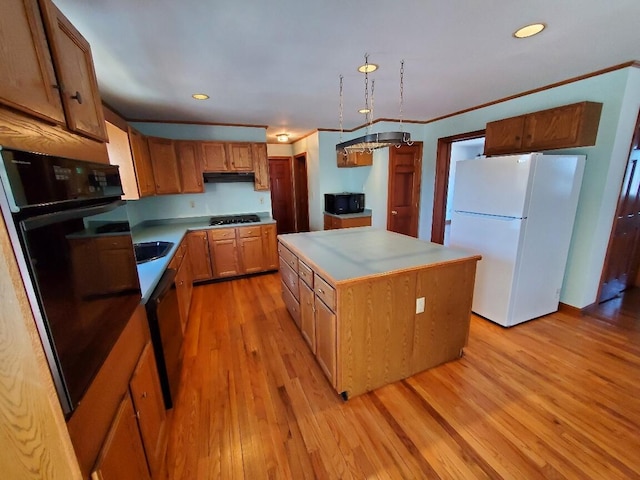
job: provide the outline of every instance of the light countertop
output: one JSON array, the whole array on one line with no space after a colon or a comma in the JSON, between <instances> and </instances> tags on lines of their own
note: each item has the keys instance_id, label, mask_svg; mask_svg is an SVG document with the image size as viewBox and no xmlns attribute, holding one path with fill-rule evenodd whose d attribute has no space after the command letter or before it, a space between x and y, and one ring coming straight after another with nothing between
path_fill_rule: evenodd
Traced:
<instances>
[{"instance_id":1,"label":"light countertop","mask_svg":"<svg viewBox=\"0 0 640 480\"><path fill-rule=\"evenodd\" d=\"M142 295L142 303L146 303L150 297L168 265L173 257L181 241L188 231L210 229L245 227L274 224L275 220L270 217L259 214L261 221L250 223L209 226L209 217L197 217L146 222L140 226L135 226L131 231L133 243L160 241L168 241L174 244L168 254L161 258L136 265L138 273Z\"/></svg>"},{"instance_id":2,"label":"light countertop","mask_svg":"<svg viewBox=\"0 0 640 480\"><path fill-rule=\"evenodd\" d=\"M471 259L479 260L480 256L464 250L452 248L391 232L370 227L351 228L279 235L278 239L295 253L311 264L310 266L328 276L327 280L336 284L354 279L419 268L424 266Z\"/></svg>"},{"instance_id":3,"label":"light countertop","mask_svg":"<svg viewBox=\"0 0 640 480\"><path fill-rule=\"evenodd\" d=\"M325 211L323 213L326 215L339 218L354 218L371 217L373 212L369 209L365 209L363 212L355 213L340 214L336 214Z\"/></svg>"}]
</instances>

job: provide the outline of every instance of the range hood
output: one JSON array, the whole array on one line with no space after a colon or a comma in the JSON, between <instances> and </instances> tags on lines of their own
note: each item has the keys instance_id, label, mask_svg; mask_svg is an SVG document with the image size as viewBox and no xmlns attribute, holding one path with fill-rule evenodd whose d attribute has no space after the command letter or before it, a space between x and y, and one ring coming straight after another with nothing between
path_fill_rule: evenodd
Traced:
<instances>
[{"instance_id":1,"label":"range hood","mask_svg":"<svg viewBox=\"0 0 640 480\"><path fill-rule=\"evenodd\" d=\"M226 172L206 173L206 171L203 175L205 183L219 183L254 182L255 178L254 172Z\"/></svg>"}]
</instances>

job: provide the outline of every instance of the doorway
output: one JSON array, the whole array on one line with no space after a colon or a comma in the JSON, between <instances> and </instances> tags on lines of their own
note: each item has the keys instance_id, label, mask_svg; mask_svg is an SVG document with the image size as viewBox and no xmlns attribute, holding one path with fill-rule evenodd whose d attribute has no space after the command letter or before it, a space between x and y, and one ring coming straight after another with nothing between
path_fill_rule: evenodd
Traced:
<instances>
[{"instance_id":1,"label":"doorway","mask_svg":"<svg viewBox=\"0 0 640 480\"><path fill-rule=\"evenodd\" d=\"M418 236L419 203L420 199L422 152L422 143L416 142L412 145L403 145L397 148L389 147L389 175L387 221L387 230L415 237Z\"/></svg>"},{"instance_id":2,"label":"doorway","mask_svg":"<svg viewBox=\"0 0 640 480\"><path fill-rule=\"evenodd\" d=\"M464 142L482 139L482 150L483 150L485 130L480 130L438 139L437 147L436 168L434 194L433 206L431 242L445 244L445 233L447 230L447 205L450 211L451 205L452 185L450 185L452 180L451 168L453 145L457 142ZM462 158L457 158L454 162L460 159Z\"/></svg>"},{"instance_id":3,"label":"doorway","mask_svg":"<svg viewBox=\"0 0 640 480\"><path fill-rule=\"evenodd\" d=\"M280 234L295 232L295 222L294 199L291 163L291 157L273 157L268 159L269 165L269 174L271 189L272 214L277 223L277 233Z\"/></svg>"},{"instance_id":4,"label":"doorway","mask_svg":"<svg viewBox=\"0 0 640 480\"><path fill-rule=\"evenodd\" d=\"M640 112L636 124L624 177L620 192L619 199L602 273L597 302L601 303L620 296L624 292L640 285Z\"/></svg>"},{"instance_id":5,"label":"doorway","mask_svg":"<svg viewBox=\"0 0 640 480\"><path fill-rule=\"evenodd\" d=\"M309 232L309 217L308 194L307 161L306 152L295 156L293 161L295 205L295 224L297 232Z\"/></svg>"}]
</instances>

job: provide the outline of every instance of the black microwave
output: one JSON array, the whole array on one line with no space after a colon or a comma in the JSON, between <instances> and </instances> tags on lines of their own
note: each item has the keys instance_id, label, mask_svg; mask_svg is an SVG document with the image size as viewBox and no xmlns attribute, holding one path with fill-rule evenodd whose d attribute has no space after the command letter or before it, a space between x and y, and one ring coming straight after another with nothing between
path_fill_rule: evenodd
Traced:
<instances>
[{"instance_id":1,"label":"black microwave","mask_svg":"<svg viewBox=\"0 0 640 480\"><path fill-rule=\"evenodd\" d=\"M328 193L324 195L325 203L325 211L332 214L338 214L359 213L364 211L365 201L365 193L360 193L343 192L341 193Z\"/></svg>"}]
</instances>

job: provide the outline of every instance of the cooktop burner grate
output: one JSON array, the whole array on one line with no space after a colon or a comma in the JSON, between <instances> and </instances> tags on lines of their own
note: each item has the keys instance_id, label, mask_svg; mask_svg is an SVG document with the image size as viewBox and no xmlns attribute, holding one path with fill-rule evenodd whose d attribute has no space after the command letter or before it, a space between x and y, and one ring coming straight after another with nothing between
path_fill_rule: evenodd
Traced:
<instances>
[{"instance_id":1,"label":"cooktop burner grate","mask_svg":"<svg viewBox=\"0 0 640 480\"><path fill-rule=\"evenodd\" d=\"M236 215L214 216L210 218L210 225L214 226L219 225L227 225L247 223L253 223L260 222L260 218L255 214L245 214L243 215Z\"/></svg>"}]
</instances>

